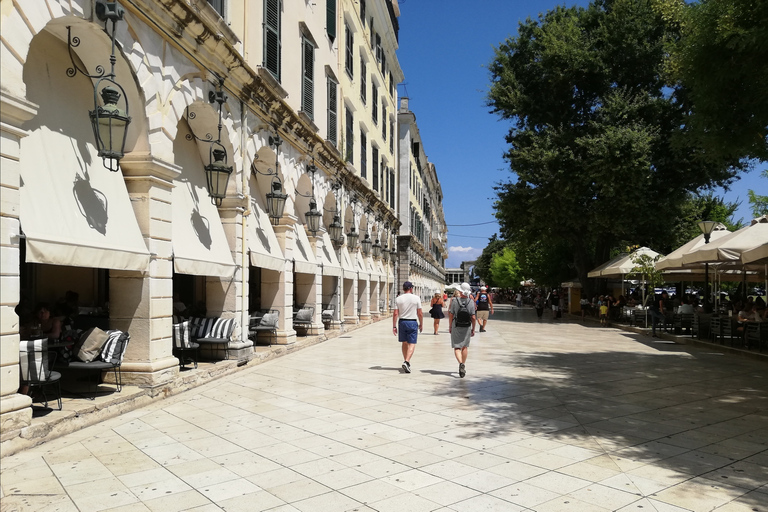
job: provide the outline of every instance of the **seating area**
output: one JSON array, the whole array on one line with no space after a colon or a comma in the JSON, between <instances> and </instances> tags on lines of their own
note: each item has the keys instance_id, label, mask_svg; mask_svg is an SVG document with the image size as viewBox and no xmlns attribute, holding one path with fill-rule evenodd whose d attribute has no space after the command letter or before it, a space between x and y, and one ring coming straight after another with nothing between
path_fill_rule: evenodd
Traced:
<instances>
[{"instance_id":1,"label":"seating area","mask_svg":"<svg viewBox=\"0 0 768 512\"><path fill-rule=\"evenodd\" d=\"M312 326L314 315L314 307L305 305L303 305L294 310L293 321L293 326L297 331L297 333L302 333L303 335L307 335Z\"/></svg>"},{"instance_id":2,"label":"seating area","mask_svg":"<svg viewBox=\"0 0 768 512\"><path fill-rule=\"evenodd\" d=\"M274 309L269 309L250 314L249 322L248 337L255 345L270 345L271 340L277 341L277 332L279 320L279 311ZM262 343L266 336L267 343Z\"/></svg>"},{"instance_id":3,"label":"seating area","mask_svg":"<svg viewBox=\"0 0 768 512\"><path fill-rule=\"evenodd\" d=\"M179 359L181 368L186 369L187 362L193 362L195 370L198 366L200 344L192 342L190 335L190 321L174 317L173 330L174 347L173 351L175 356Z\"/></svg>"},{"instance_id":4,"label":"seating area","mask_svg":"<svg viewBox=\"0 0 768 512\"><path fill-rule=\"evenodd\" d=\"M42 402L44 408L48 409L48 396L46 389L55 386L56 393L55 397L58 403L58 410L62 410L62 399L60 383L61 373L51 370L55 364L56 352L48 350L47 339L37 339L20 342L20 369L21 389L26 388L33 399L33 403Z\"/></svg>"},{"instance_id":5,"label":"seating area","mask_svg":"<svg viewBox=\"0 0 768 512\"><path fill-rule=\"evenodd\" d=\"M59 367L64 371L79 371L89 373L89 394L94 394L104 372L113 372L117 392L122 391L122 374L121 369L122 361L131 336L126 332L117 330L101 331L97 328L83 334L85 340L81 340L80 349L75 351L76 360L72 360ZM106 334L106 340L99 346L101 335L98 331ZM90 380L91 375L94 380Z\"/></svg>"},{"instance_id":6,"label":"seating area","mask_svg":"<svg viewBox=\"0 0 768 512\"><path fill-rule=\"evenodd\" d=\"M189 320L189 337L192 343L203 346L215 347L217 352L222 352L225 360L229 358L229 344L236 326L236 320L217 317L191 317Z\"/></svg>"},{"instance_id":7,"label":"seating area","mask_svg":"<svg viewBox=\"0 0 768 512\"><path fill-rule=\"evenodd\" d=\"M321 320L326 330L330 329L332 324L335 312L335 306L332 304L323 304L322 309L321 316Z\"/></svg>"}]
</instances>

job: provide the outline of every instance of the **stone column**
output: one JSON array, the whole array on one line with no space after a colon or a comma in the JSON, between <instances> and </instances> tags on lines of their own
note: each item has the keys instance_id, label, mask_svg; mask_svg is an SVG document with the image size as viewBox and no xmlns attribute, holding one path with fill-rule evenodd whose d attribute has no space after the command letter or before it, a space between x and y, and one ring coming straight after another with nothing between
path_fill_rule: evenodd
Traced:
<instances>
[{"instance_id":1,"label":"stone column","mask_svg":"<svg viewBox=\"0 0 768 512\"><path fill-rule=\"evenodd\" d=\"M228 345L228 351L229 357L241 361L249 361L253 356L253 344L248 338L248 324L243 322L248 318L248 287L247 277L250 263L247 258L247 236L243 231L243 214L247 206L246 199L242 196L226 198L219 209L219 213L227 240L232 248L233 259L237 266L233 276L229 278L208 277L206 282L207 304L221 304L220 310L212 309L209 313L227 318L236 318L237 326L233 334L233 338Z\"/></svg>"},{"instance_id":2,"label":"stone column","mask_svg":"<svg viewBox=\"0 0 768 512\"><path fill-rule=\"evenodd\" d=\"M268 282L262 281L262 286L274 288L274 302L270 307L279 311L280 317L277 335L277 344L292 344L296 342L296 332L292 326L293 300L293 250L295 242L295 234L292 225L296 217L291 219L289 215L284 215L283 219L288 218L289 223L273 226L275 234L286 258L284 270L278 274L281 282Z\"/></svg>"},{"instance_id":3,"label":"stone column","mask_svg":"<svg viewBox=\"0 0 768 512\"><path fill-rule=\"evenodd\" d=\"M322 270L319 266L315 276L314 285L312 295L313 299L314 311L312 322L312 326L309 331L309 335L316 335L324 332L324 326L321 319L323 300L322 288L323 280ZM310 252L314 255L316 259L319 259L318 242L322 245L321 237L308 233L308 237L310 244Z\"/></svg>"},{"instance_id":4,"label":"stone column","mask_svg":"<svg viewBox=\"0 0 768 512\"><path fill-rule=\"evenodd\" d=\"M25 100L0 91L0 186L0 291L0 378L0 442L18 436L18 430L30 425L32 417L31 400L29 396L18 394L19 374L19 319L15 311L20 299L20 253L21 234L19 216L20 212L20 140L28 134L20 127L37 114L37 106Z\"/></svg>"},{"instance_id":5,"label":"stone column","mask_svg":"<svg viewBox=\"0 0 768 512\"><path fill-rule=\"evenodd\" d=\"M173 355L172 320L173 288L172 205L173 182L181 171L180 167L145 154L128 154L121 161L121 167L137 221L151 255L149 271L144 273L131 271L110 270L110 326L130 333L131 337L122 367L123 380L127 383L152 389L152 394L158 394L178 376L179 362Z\"/></svg>"}]
</instances>

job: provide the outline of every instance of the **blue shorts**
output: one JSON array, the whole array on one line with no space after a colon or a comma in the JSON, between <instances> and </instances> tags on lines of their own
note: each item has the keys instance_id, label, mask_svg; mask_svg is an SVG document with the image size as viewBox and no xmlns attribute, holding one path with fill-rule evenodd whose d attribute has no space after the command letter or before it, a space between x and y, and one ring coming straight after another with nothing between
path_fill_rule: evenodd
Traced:
<instances>
[{"instance_id":1,"label":"blue shorts","mask_svg":"<svg viewBox=\"0 0 768 512\"><path fill-rule=\"evenodd\" d=\"M418 321L414 320L399 320L398 325L398 340L401 342L406 342L412 344L417 344L418 328Z\"/></svg>"}]
</instances>

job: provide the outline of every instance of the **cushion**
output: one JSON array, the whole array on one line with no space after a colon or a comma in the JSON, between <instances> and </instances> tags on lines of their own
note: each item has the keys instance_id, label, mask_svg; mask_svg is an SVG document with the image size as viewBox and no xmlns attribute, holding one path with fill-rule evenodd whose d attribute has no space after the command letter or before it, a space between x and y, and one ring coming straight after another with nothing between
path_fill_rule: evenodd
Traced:
<instances>
[{"instance_id":1,"label":"cushion","mask_svg":"<svg viewBox=\"0 0 768 512\"><path fill-rule=\"evenodd\" d=\"M101 351L100 356L100 360L117 366L121 364L128 343L130 339L130 335L125 332L117 330L110 330L108 333L108 338Z\"/></svg>"},{"instance_id":2,"label":"cushion","mask_svg":"<svg viewBox=\"0 0 768 512\"><path fill-rule=\"evenodd\" d=\"M174 348L190 348L190 321L182 321L184 322L174 323L173 326L173 330Z\"/></svg>"},{"instance_id":3,"label":"cushion","mask_svg":"<svg viewBox=\"0 0 768 512\"><path fill-rule=\"evenodd\" d=\"M91 362L100 354L102 349L108 338L107 333L97 327L94 327L84 332L74 349L74 353L79 360L85 362Z\"/></svg>"},{"instance_id":4,"label":"cushion","mask_svg":"<svg viewBox=\"0 0 768 512\"><path fill-rule=\"evenodd\" d=\"M310 322L312 319L312 311L309 309L302 309L297 312L295 320L301 322Z\"/></svg>"},{"instance_id":5,"label":"cushion","mask_svg":"<svg viewBox=\"0 0 768 512\"><path fill-rule=\"evenodd\" d=\"M41 382L46 380L46 376L48 372L47 339L37 339L35 340L21 341L19 358L21 373L21 380L29 382Z\"/></svg>"},{"instance_id":6,"label":"cushion","mask_svg":"<svg viewBox=\"0 0 768 512\"><path fill-rule=\"evenodd\" d=\"M278 315L274 313L266 313L262 318L259 325L261 327L276 327L278 320Z\"/></svg>"}]
</instances>

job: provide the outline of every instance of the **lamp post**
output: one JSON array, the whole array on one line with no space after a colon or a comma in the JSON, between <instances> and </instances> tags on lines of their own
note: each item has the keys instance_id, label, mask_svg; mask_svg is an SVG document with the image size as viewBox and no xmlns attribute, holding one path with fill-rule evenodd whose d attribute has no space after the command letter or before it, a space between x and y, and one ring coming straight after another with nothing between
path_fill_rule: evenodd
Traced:
<instances>
[{"instance_id":1,"label":"lamp post","mask_svg":"<svg viewBox=\"0 0 768 512\"><path fill-rule=\"evenodd\" d=\"M372 245L373 243L370 238L370 234L366 233L361 243L361 248L363 255L367 256L370 254Z\"/></svg>"},{"instance_id":2,"label":"lamp post","mask_svg":"<svg viewBox=\"0 0 768 512\"><path fill-rule=\"evenodd\" d=\"M115 33L117 22L123 19L125 9L113 0L96 0L95 11L97 18L104 23L105 29L111 40L110 72L106 73L101 65L96 66L96 75L89 74L79 67L73 55L72 49L80 46L80 38L71 35L71 26L67 26L69 56L72 64L66 71L67 76L74 77L78 72L94 80L94 108L89 114L98 156L102 158L104 167L114 172L120 171L119 161L123 157L128 130L131 120L127 98L123 87L115 81L116 47ZM107 28L109 21L113 22L111 32ZM121 99L124 109L118 105Z\"/></svg>"},{"instance_id":3,"label":"lamp post","mask_svg":"<svg viewBox=\"0 0 768 512\"><path fill-rule=\"evenodd\" d=\"M698 226L704 236L705 244L708 244L710 240L711 234L718 223L714 221L698 221ZM711 308L709 300L709 292L708 269L708 262L705 262L705 282L704 305L703 303L705 313L711 313Z\"/></svg>"}]
</instances>

